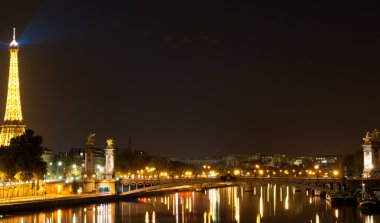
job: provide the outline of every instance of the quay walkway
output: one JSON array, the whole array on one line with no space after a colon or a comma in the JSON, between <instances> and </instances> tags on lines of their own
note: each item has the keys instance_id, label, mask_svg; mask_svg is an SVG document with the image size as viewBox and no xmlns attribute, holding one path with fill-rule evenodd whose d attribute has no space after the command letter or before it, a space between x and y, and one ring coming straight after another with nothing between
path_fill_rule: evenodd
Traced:
<instances>
[{"instance_id":1,"label":"quay walkway","mask_svg":"<svg viewBox=\"0 0 380 223\"><path fill-rule=\"evenodd\" d=\"M58 207L72 205L79 205L92 203L109 202L115 201L118 197L115 195L102 195L93 193L95 194L85 194L77 195L73 194L67 195L47 195L46 197L36 196L32 196L10 199L2 199L0 202L0 213L16 211L21 210L28 210L37 209Z\"/></svg>"}]
</instances>

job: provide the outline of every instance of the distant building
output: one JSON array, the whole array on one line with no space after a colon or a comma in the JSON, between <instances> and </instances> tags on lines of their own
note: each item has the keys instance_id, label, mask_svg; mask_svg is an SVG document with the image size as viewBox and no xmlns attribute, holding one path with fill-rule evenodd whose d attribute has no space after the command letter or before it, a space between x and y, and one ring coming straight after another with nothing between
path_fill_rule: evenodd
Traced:
<instances>
[{"instance_id":1,"label":"distant building","mask_svg":"<svg viewBox=\"0 0 380 223\"><path fill-rule=\"evenodd\" d=\"M289 163L289 159L285 156L287 155L281 154L275 154L271 155L262 155L260 160L263 165L268 166L275 167L279 167L284 165L288 165Z\"/></svg>"},{"instance_id":2,"label":"distant building","mask_svg":"<svg viewBox=\"0 0 380 223\"><path fill-rule=\"evenodd\" d=\"M60 153L56 156L56 160L57 166L59 162L60 164L58 170L60 170L58 174L63 175L64 179L66 176L74 167L79 169L81 173L82 172L84 171L85 157L85 148L72 148L68 151L70 152L64 152ZM104 149L100 148L95 148L94 155L94 163L95 171L99 177L101 175L100 173L103 169L105 164L105 160Z\"/></svg>"},{"instance_id":3,"label":"distant building","mask_svg":"<svg viewBox=\"0 0 380 223\"><path fill-rule=\"evenodd\" d=\"M260 159L260 161L263 165L268 166L273 166L273 156L271 155L262 155Z\"/></svg>"},{"instance_id":4,"label":"distant building","mask_svg":"<svg viewBox=\"0 0 380 223\"><path fill-rule=\"evenodd\" d=\"M224 160L226 164L226 166L231 167L238 167L243 165L247 163L251 163L260 160L261 154L257 153L255 154L250 155L242 154L232 154L225 157L224 156Z\"/></svg>"},{"instance_id":5,"label":"distant building","mask_svg":"<svg viewBox=\"0 0 380 223\"><path fill-rule=\"evenodd\" d=\"M289 164L289 161L287 157L285 156L287 155L281 154L274 154L273 156L273 160L272 160L274 168L275 167L280 167L280 166Z\"/></svg>"},{"instance_id":6,"label":"distant building","mask_svg":"<svg viewBox=\"0 0 380 223\"><path fill-rule=\"evenodd\" d=\"M314 163L315 158L313 157L298 157L291 159L289 162L290 166L291 165L302 167L311 167Z\"/></svg>"},{"instance_id":7,"label":"distant building","mask_svg":"<svg viewBox=\"0 0 380 223\"><path fill-rule=\"evenodd\" d=\"M42 156L43 161L49 165L51 163L55 162L55 158L56 156L51 150L47 149L46 148Z\"/></svg>"},{"instance_id":8,"label":"distant building","mask_svg":"<svg viewBox=\"0 0 380 223\"><path fill-rule=\"evenodd\" d=\"M336 163L339 157L340 156L318 156L316 157L315 158L315 162L322 166L326 166L331 165Z\"/></svg>"},{"instance_id":9,"label":"distant building","mask_svg":"<svg viewBox=\"0 0 380 223\"><path fill-rule=\"evenodd\" d=\"M53 177L52 174L55 173L56 173L57 169L55 164L56 159L56 155L50 150L46 148L42 156L43 161L47 164L47 175L45 175L44 179L49 179Z\"/></svg>"}]
</instances>

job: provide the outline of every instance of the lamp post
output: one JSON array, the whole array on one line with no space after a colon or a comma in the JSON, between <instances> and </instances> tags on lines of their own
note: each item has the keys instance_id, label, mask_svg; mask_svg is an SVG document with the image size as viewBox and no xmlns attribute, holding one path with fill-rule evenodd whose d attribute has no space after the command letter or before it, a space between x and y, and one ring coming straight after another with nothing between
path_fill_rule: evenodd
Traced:
<instances>
[{"instance_id":1,"label":"lamp post","mask_svg":"<svg viewBox=\"0 0 380 223\"><path fill-rule=\"evenodd\" d=\"M317 163L314 167L316 175L316 179L318 179L318 172L319 166Z\"/></svg>"},{"instance_id":2,"label":"lamp post","mask_svg":"<svg viewBox=\"0 0 380 223\"><path fill-rule=\"evenodd\" d=\"M334 178L335 177L337 176L339 172L336 170L333 171L333 180Z\"/></svg>"}]
</instances>

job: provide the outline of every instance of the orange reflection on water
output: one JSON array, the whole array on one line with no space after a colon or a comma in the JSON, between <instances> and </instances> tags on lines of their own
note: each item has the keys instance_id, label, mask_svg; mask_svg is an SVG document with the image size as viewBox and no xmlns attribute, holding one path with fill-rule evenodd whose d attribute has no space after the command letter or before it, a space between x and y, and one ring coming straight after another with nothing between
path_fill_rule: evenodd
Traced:
<instances>
[{"instance_id":1,"label":"orange reflection on water","mask_svg":"<svg viewBox=\"0 0 380 223\"><path fill-rule=\"evenodd\" d=\"M273 207L274 215L276 215L276 201L277 199L276 192L277 194L276 189L276 183L273 187L273 205L274 209Z\"/></svg>"},{"instance_id":2,"label":"orange reflection on water","mask_svg":"<svg viewBox=\"0 0 380 223\"><path fill-rule=\"evenodd\" d=\"M365 221L363 222L368 223L374 223L373 219L373 215L369 215L364 218Z\"/></svg>"},{"instance_id":3,"label":"orange reflection on water","mask_svg":"<svg viewBox=\"0 0 380 223\"><path fill-rule=\"evenodd\" d=\"M256 217L256 223L260 223L261 219L261 217L259 213L258 213Z\"/></svg>"},{"instance_id":4,"label":"orange reflection on water","mask_svg":"<svg viewBox=\"0 0 380 223\"><path fill-rule=\"evenodd\" d=\"M285 204L284 205L286 210L290 209L289 208L289 186L286 186L286 191Z\"/></svg>"},{"instance_id":5,"label":"orange reflection on water","mask_svg":"<svg viewBox=\"0 0 380 223\"><path fill-rule=\"evenodd\" d=\"M260 199L259 212L261 217L265 216L264 215L263 200L263 196L262 198L263 194L262 190L263 190L261 185L260 190Z\"/></svg>"}]
</instances>

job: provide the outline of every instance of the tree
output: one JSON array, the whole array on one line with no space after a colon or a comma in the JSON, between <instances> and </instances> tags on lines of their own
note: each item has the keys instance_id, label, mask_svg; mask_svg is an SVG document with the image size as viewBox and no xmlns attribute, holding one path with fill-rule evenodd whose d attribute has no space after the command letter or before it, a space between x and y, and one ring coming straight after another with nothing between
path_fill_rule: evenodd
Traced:
<instances>
[{"instance_id":1,"label":"tree","mask_svg":"<svg viewBox=\"0 0 380 223\"><path fill-rule=\"evenodd\" d=\"M360 150L353 154L349 154L343 157L342 158L338 164L339 168L341 169L342 173L344 173L348 176L354 176L360 178L363 171L363 152L364 151Z\"/></svg>"},{"instance_id":2,"label":"tree","mask_svg":"<svg viewBox=\"0 0 380 223\"><path fill-rule=\"evenodd\" d=\"M26 130L24 134L20 136L11 139L10 145L2 149L2 153L4 153L2 157L3 160L8 157L8 159L5 163L4 167L7 174L10 179L12 174L14 177L17 172L18 179L23 181L30 180L34 178L38 179L42 178L47 171L47 164L43 161L42 156L44 152L44 148L41 146L42 142L42 137L38 135L34 135L34 132L31 130ZM13 164L13 167L9 166ZM6 155L6 157L3 156Z\"/></svg>"},{"instance_id":3,"label":"tree","mask_svg":"<svg viewBox=\"0 0 380 223\"><path fill-rule=\"evenodd\" d=\"M124 173L129 171L133 171L141 169L144 169L148 162L146 156L142 156L138 153L135 151L130 150L132 149L121 149L116 152L115 157L115 171L118 173Z\"/></svg>"},{"instance_id":4,"label":"tree","mask_svg":"<svg viewBox=\"0 0 380 223\"><path fill-rule=\"evenodd\" d=\"M168 171L174 174L180 174L187 170L191 170L195 172L196 168L192 165L176 161L170 161L168 158L159 156L149 155L143 151L133 150L128 148L126 149L121 149L116 152L115 157L115 170L118 175L126 174L124 173L129 172L133 172L139 170L145 170L146 167L155 167L155 172L164 171Z\"/></svg>"},{"instance_id":5,"label":"tree","mask_svg":"<svg viewBox=\"0 0 380 223\"><path fill-rule=\"evenodd\" d=\"M6 148L8 147L1 147L0 150L0 171L2 172L1 176L1 180L6 181L12 181L16 178L14 178L17 172L16 163L12 153Z\"/></svg>"}]
</instances>

